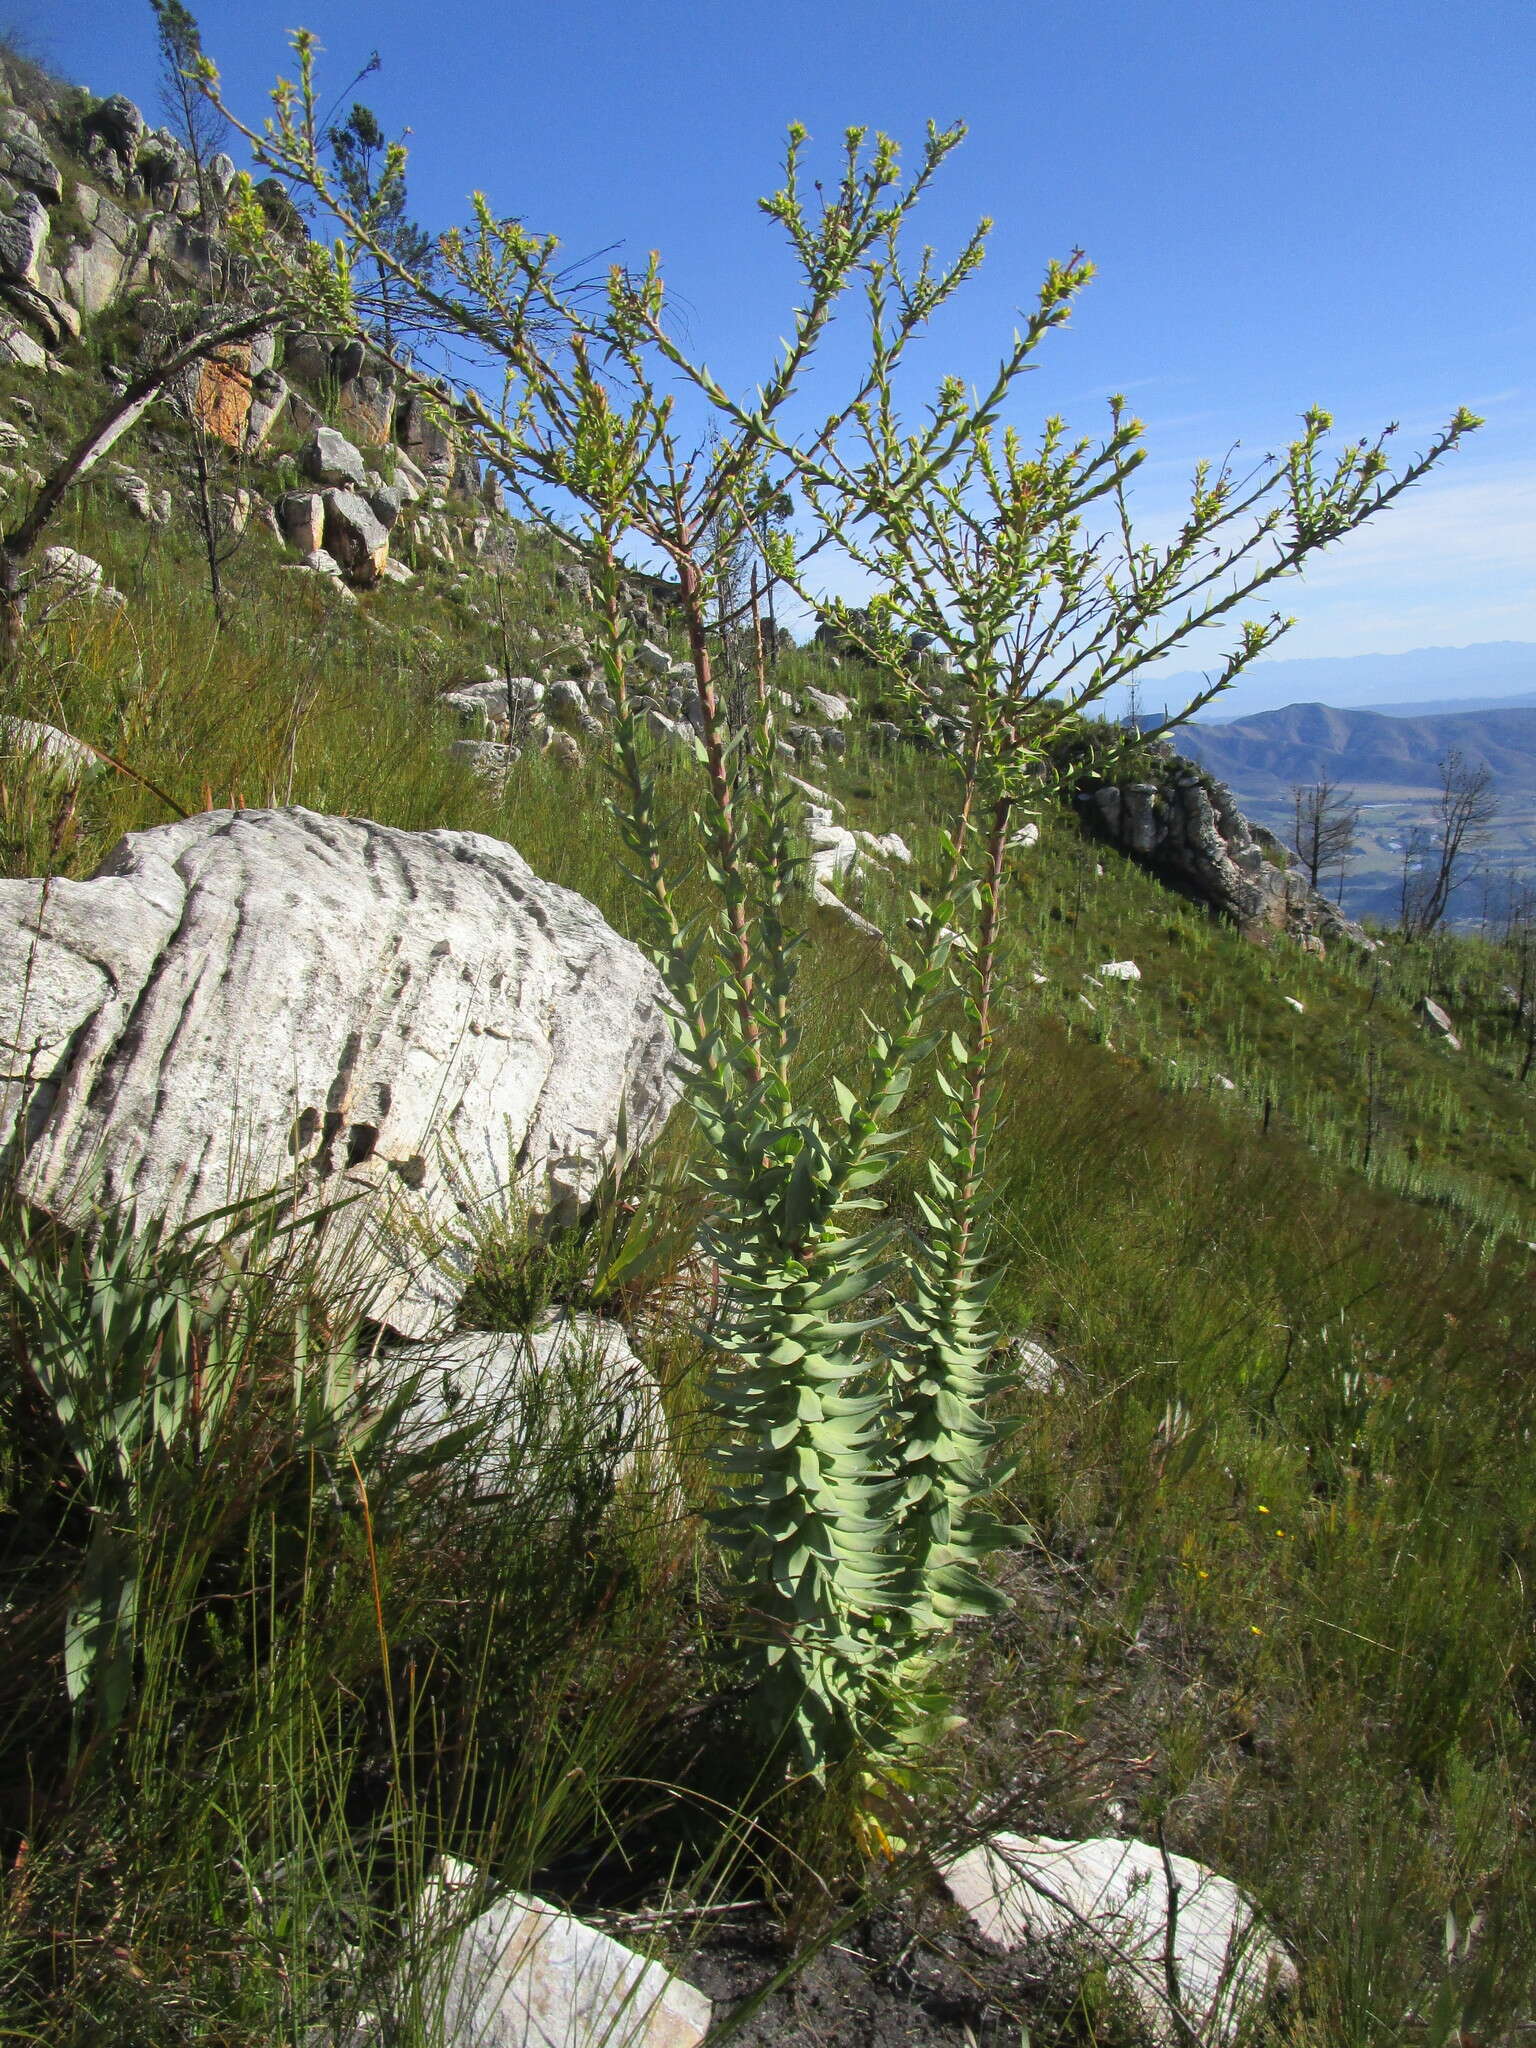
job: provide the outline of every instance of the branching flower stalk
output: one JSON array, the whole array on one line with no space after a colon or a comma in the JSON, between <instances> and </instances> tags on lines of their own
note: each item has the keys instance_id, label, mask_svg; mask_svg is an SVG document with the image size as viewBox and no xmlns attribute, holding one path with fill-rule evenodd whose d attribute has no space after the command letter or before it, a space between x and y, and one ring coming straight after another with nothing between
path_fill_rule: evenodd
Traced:
<instances>
[{"instance_id":1,"label":"branching flower stalk","mask_svg":"<svg viewBox=\"0 0 1536 2048\"><path fill-rule=\"evenodd\" d=\"M868 611L822 605L850 640L890 674L920 738L947 750L957 771L959 832L948 852L966 932L954 976L963 1025L944 1040L934 1077L941 1101L893 1357L893 1459L903 1481L892 1535L909 1672L897 1695L933 1706L933 1652L960 1615L994 1612L998 1599L977 1566L1006 1536L984 1501L1005 1474L998 1453L1009 1426L995 1413L1006 1378L989 1367L986 1152L994 1118L994 997L1010 874L1010 827L1019 800L1043 794L1051 777L1049 741L1114 688L1301 567L1308 555L1374 516L1431 469L1479 421L1462 409L1423 454L1392 475L1383 448L1391 429L1321 460L1331 418L1313 408L1291 448L1239 478L1230 465L1196 467L1186 519L1162 549L1138 539L1127 498L1143 428L1112 398L1110 432L1100 444L1067 441L1063 421L1050 418L1032 451L1004 417L1009 397L1039 341L1062 322L1091 271L1078 256L1047 270L1034 314L979 397L946 377L915 432L902 427L893 379L883 374L837 433L800 452L798 483L815 517L875 585ZM1166 732L1212 700L1291 623L1278 614L1247 622L1205 688L1157 728ZM907 290L894 236L867 273L871 358L879 366L890 309ZM797 565L784 558L779 573L797 581Z\"/></svg>"},{"instance_id":2,"label":"branching flower stalk","mask_svg":"<svg viewBox=\"0 0 1536 2048\"><path fill-rule=\"evenodd\" d=\"M848 131L838 178L804 195L804 130L791 129L783 185L761 205L787 236L804 285L772 373L749 397L730 394L672 333L657 259L597 292L561 274L554 237L531 234L476 193L470 224L443 237L433 276L416 275L335 187L320 153L311 36L294 37L299 72L259 131L231 114L205 59L200 82L266 165L304 188L341 231L333 250L283 246L250 200L236 211L247 255L311 320L359 333L350 266L365 255L394 294L478 354L478 376L442 393L415 365L392 357L403 385L428 398L537 521L579 535L603 596L603 669L615 707L616 813L669 999L710 1201L705 1247L724 1283L709 1391L720 1434L712 1521L741 1587L741 1658L771 1736L792 1737L811 1772L851 1753L886 1754L928 1712L937 1647L957 1616L995 1605L978 1567L1001 1533L985 1509L1001 1438L986 1312L986 1148L994 1117L994 1016L1016 805L1040 788L1046 743L1064 722L1394 500L1477 423L1461 412L1425 455L1391 477L1379 436L1319 465L1328 416L1314 411L1288 454L1239 479L1228 464L1196 470L1187 519L1161 549L1136 538L1125 496L1142 429L1112 400L1110 434L1096 449L1051 420L1031 453L1006 417L1020 378L1093 273L1080 254L1048 267L1032 311L982 393L946 377L917 430L902 427L896 392L907 349L983 260L985 221L947 264L903 251L909 217L963 131L930 127L918 171L903 180L894 143ZM823 607L894 680L915 729L945 747L958 779L939 886L917 901L914 958L889 951L901 998L855 1085L834 1081L835 1115L795 1058L790 808L764 675L748 726L736 728L719 698L710 632L720 626L714 568L756 548L770 577L809 596L808 564L829 549L865 572L877 594L867 614ZM622 597L631 550L673 566L688 643L700 794L693 826L709 907L693 914L657 803L649 708L636 688ZM882 1196L902 1103L917 1072L932 1071L943 1102L916 1242L898 1262ZM869 321L862 369L819 425L792 427L793 406L836 309L861 293ZM1249 623L1188 716L1286 628L1279 615ZM787 483L799 492L811 529L798 539L761 509ZM897 1318L856 1313L899 1264L909 1277ZM676 413L679 393L714 417L714 435L688 446ZM914 660L914 634L946 659Z\"/></svg>"},{"instance_id":3,"label":"branching flower stalk","mask_svg":"<svg viewBox=\"0 0 1536 2048\"><path fill-rule=\"evenodd\" d=\"M893 1565L888 1383L867 1338L881 1318L850 1313L887 1276L887 1231L874 1190L888 1169L896 1118L948 977L944 904L927 917L916 965L900 961L904 1012L891 1030L875 1033L869 1068L856 1087L834 1084L838 1115L829 1121L805 1100L790 1017L796 955L785 912L792 878L790 809L768 689L758 688L752 731L732 731L716 687L710 638L710 560L755 535L750 512L762 450L833 312L870 252L912 205L959 134L932 132L919 177L901 187L893 147L881 139L866 163L859 134L848 137L842 180L812 215L799 200L797 137L777 207L804 261L807 299L751 417L697 455L683 449L660 377L676 368L655 261L638 280L613 273L601 316L560 290L551 244L477 206L473 233L444 241L444 286L475 309L470 330L502 359L508 395L499 413L475 392L460 394L458 426L533 508L576 516L603 598L603 670L613 702L619 828L649 910L649 946L666 979L689 1102L705 1142L701 1174L712 1199L705 1247L724 1283L709 1393L722 1430L712 1522L742 1584L741 1651L764 1722L774 1737L792 1736L813 1772L854 1748L875 1746L889 1690ZM703 789L695 824L711 909L685 923L656 802L651 745L636 698L622 605L623 549L658 550L676 569L693 679L693 722ZM300 46L301 80L259 146L335 211L350 244L388 263L363 221L336 206L314 147L309 49ZM905 308L890 359L965 275L972 258L927 279ZM565 336L559 351L534 340L554 326ZM345 294L339 256L325 289ZM850 418L872 378L839 413Z\"/></svg>"}]
</instances>

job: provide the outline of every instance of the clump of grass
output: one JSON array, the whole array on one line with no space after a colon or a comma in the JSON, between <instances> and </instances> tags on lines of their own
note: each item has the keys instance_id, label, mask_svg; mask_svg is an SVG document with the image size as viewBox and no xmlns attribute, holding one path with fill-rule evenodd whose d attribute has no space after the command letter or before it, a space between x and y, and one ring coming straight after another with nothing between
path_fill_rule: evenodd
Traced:
<instances>
[{"instance_id":1,"label":"clump of grass","mask_svg":"<svg viewBox=\"0 0 1536 2048\"><path fill-rule=\"evenodd\" d=\"M676 1692L676 1653L691 1613L678 1576L688 1545L650 1496L614 1496L617 1462L634 1451L595 1423L604 1390L570 1373L553 1401L505 1400L462 1429L426 1439L409 1426L411 1378L331 1357L347 1333L328 1325L310 1275L252 1270L229 1282L190 1363L233 1362L236 1392L219 1410L174 1426L159 1458L143 1457L132 1417L162 1408L156 1383L116 1389L115 1426L96 1401L110 1361L78 1349L64 1359L38 1304L100 1312L99 1286L44 1226L5 1219L9 1271L48 1267L59 1283L50 1294L12 1282L4 1297L7 1346L0 1438L0 1567L8 1625L0 1824L8 1880L0 1939L4 2008L29 2038L179 2040L272 2040L367 2005L394 1964L415 1892L435 1853L466 1855L521 1885L609 1833L641 1799L632 1781ZM135 1594L111 1671L66 1700L66 1620L105 1542L128 1562ZM70 1418L96 1412L136 1462L133 1489L104 1494ZM143 1289L180 1284L152 1239L134 1270ZM593 1481L578 1495L554 1480L580 1466Z\"/></svg>"}]
</instances>

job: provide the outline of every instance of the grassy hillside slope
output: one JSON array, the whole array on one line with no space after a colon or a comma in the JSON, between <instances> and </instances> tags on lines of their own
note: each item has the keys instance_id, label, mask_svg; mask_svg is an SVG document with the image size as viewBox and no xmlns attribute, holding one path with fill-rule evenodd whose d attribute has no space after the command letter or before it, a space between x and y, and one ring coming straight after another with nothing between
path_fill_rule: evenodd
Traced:
<instances>
[{"instance_id":1,"label":"grassy hillside slope","mask_svg":"<svg viewBox=\"0 0 1536 2048\"><path fill-rule=\"evenodd\" d=\"M1004 1129L997 1151L1000 1335L1034 1335L1061 1361L1057 1386L1020 1394L1019 1466L1003 1505L1028 1536L1001 1569L1016 1598L1008 1619L966 1639L966 1729L905 1820L917 1847L960 1833L976 1808L1043 1832L1155 1831L1249 1885L1303 1960L1303 1997L1279 2036L1301 2048L1520 2038L1536 2017L1536 1855L1531 1842L1535 1478L1529 1239L1536 1238L1536 1117L1495 949L1455 938L1366 957L1253 946L1082 837L1070 811L1047 809L1021 871L1005 998ZM12 1371L0 1421L1 1557L13 1634L0 1700L3 2039L248 2042L300 2037L326 1996L337 1941L388 1951L404 1880L445 1845L590 1911L679 1906L664 1938L686 1950L720 1886L768 1899L800 1942L878 1877L833 1797L770 1813L777 1845L741 1856L740 1733L712 1662L722 1608L696 1524L631 1491L602 1519L570 1475L582 1467L579 1387L491 1523L466 1513L449 1480L385 1471L359 1495L293 1433L289 1300L258 1331L263 1395L219 1454L150 1504L143 1684L119 1730L72 1740L62 1712L57 1625L77 1524L59 1521L35 1398ZM525 757L498 794L453 760L440 691L488 661L531 672L581 616L548 545L524 535L509 571L420 563L417 582L344 601L287 567L277 541L256 530L229 568L230 625L216 634L190 531L136 522L103 477L50 535L102 561L127 610L61 612L25 651L0 710L61 725L122 762L72 796L12 760L0 773L2 872L88 874L117 837L182 809L276 803L494 833L632 928L603 762ZM487 1218L473 1315L511 1325L550 1297L623 1312L687 1440L709 1285L687 1254L687 1130L680 1122L609 1223L652 1255L606 1281L598 1238L528 1247L514 1217ZM828 1079L857 1062L889 987L868 940L807 908L801 1028ZM856 826L905 834L923 872L938 809L934 758L867 753L859 737L817 776ZM998 2040L1129 2043L1135 2028L1090 1966L1026 1985ZM62 441L96 389L87 351L70 377L0 377L0 411L42 448ZM175 423L159 416L118 453L153 484L182 485ZM776 680L875 692L877 680L796 652ZM864 913L895 930L909 879L897 870L862 883ZM1452 1054L1416 1020L1425 993L1447 1004L1465 1043ZM670 818L686 830L688 769L661 768ZM279 442L260 480L270 496L291 453ZM1129 958L1142 979L1118 984L1099 968Z\"/></svg>"}]
</instances>

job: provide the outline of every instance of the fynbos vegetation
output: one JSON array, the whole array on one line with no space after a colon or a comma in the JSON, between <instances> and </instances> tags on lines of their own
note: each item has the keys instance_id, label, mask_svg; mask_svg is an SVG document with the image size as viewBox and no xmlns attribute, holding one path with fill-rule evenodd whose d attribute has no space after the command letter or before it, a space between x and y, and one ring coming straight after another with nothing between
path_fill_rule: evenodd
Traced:
<instances>
[{"instance_id":1,"label":"fynbos vegetation","mask_svg":"<svg viewBox=\"0 0 1536 2048\"><path fill-rule=\"evenodd\" d=\"M22 992L7 994L0 1433L0 2013L22 2041L463 2043L480 2023L453 1973L466 1921L503 1960L556 1899L623 1945L624 1990L570 2041L643 2041L638 1949L715 1996L712 2040L796 2040L793 1975L880 2041L1243 2042L1347 2048L1514 2038L1533 2012L1527 1653L1536 1511L1525 1293L1536 1209L1529 920L1478 944L1423 918L1387 946L1234 928L1094 835L1104 793L1143 822L1178 800L1258 902L1317 910L1278 846L1238 845L1175 732L1286 630L1275 589L1426 476L1478 423L1466 412L1396 468L1386 432L1338 444L1323 410L1252 470L1202 466L1170 537L1147 538L1133 503L1144 430L1117 397L1102 438L1019 425L1019 397L1093 275L1080 253L1053 263L987 388L917 387L911 358L983 260L985 223L948 261L911 245L918 211L962 134L931 129L915 166L858 130L820 183L799 129L763 213L797 265L788 337L743 398L680 338L659 263L592 279L489 201L435 242L406 217L405 155L362 106L327 133L308 35L270 125L240 124L184 10L156 8L195 135L186 199L235 260L148 308L129 291L83 325L68 379L0 369L0 409L39 464L4 505L11 654L0 705L0 940ZM966 1884L1009 1853L1070 1903L1074 1886L1028 1858L1061 1839L1133 1869L1121 1917L987 1919ZM1109 692L1213 626L1230 636L1205 690L1152 733L1099 722ZM239 1077L184 1159L150 1161L170 1087L123 1083L163 1025L167 1054ZM443 1119L468 1045L485 1092L454 1153L401 1118L415 1088ZM285 1020L276 1049L207 1045L214 984ZM201 106L218 104L279 188L216 179ZM123 596L40 601L35 559L55 539ZM100 1114L102 1200L60 1191L64 1135ZM82 181L128 118L85 104L58 117ZM134 1192L206 1174L222 1160L230 1202L187 1218ZM566 1124L540 1122L557 1077L623 1042L641 1080L576 1073ZM275 1100L280 1187L239 1185L263 1108ZM462 925L470 875L506 915L472 956ZM1340 853L1326 791L1311 810L1313 884ZM832 320L865 323L854 369L823 371ZM241 950L280 896L283 942L253 968ZM262 374L284 384L261 440L245 411ZM632 989L642 1023L600 1041L595 1021ZM832 561L863 574L866 604L823 595ZM773 599L817 614L807 646L777 630ZM281 330L275 369L229 351ZM113 172L124 209L149 204L139 170ZM683 1106L666 1120L666 1012ZM280 886L249 848L284 832ZM143 1180L112 1149L133 1117ZM673 2039L711 2024L689 1991Z\"/></svg>"}]
</instances>

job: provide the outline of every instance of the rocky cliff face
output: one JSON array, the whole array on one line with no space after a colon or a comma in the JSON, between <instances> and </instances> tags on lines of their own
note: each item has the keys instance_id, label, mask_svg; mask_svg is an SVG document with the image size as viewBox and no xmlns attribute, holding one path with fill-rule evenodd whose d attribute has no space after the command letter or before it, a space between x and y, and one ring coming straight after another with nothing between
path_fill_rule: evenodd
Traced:
<instances>
[{"instance_id":1,"label":"rocky cliff face","mask_svg":"<svg viewBox=\"0 0 1536 2048\"><path fill-rule=\"evenodd\" d=\"M1208 905L1255 939L1283 932L1303 941L1371 944L1362 930L1308 884L1304 875L1285 866L1285 849L1272 833L1246 820L1230 791L1187 761L1171 755L1161 781L1106 785L1081 794L1077 800L1086 825L1180 892Z\"/></svg>"},{"instance_id":2,"label":"rocky cliff face","mask_svg":"<svg viewBox=\"0 0 1536 2048\"><path fill-rule=\"evenodd\" d=\"M214 291L238 301L242 278L222 233L237 169L224 153L199 169L169 130L152 128L136 105L121 95L99 100L16 59L0 59L0 362L40 370L81 333L82 323L137 300L152 318L156 303ZM360 343L276 328L203 364L182 396L204 426L233 448L256 451L284 415L304 432L322 424L316 401L328 402L341 429L363 448L398 450L421 480L421 494L469 500L482 489L479 469L420 393L398 393L393 369ZM305 227L281 185L270 179L255 190L278 230L302 236Z\"/></svg>"},{"instance_id":3,"label":"rocky cliff face","mask_svg":"<svg viewBox=\"0 0 1536 2048\"><path fill-rule=\"evenodd\" d=\"M152 129L135 106L120 95L100 101L18 62L0 62L0 360L42 369L50 352L79 335L82 319L98 315L128 293L227 282L228 256L218 232L236 170L229 156L215 156L199 184L189 155L168 131Z\"/></svg>"}]
</instances>

